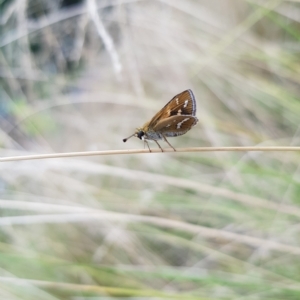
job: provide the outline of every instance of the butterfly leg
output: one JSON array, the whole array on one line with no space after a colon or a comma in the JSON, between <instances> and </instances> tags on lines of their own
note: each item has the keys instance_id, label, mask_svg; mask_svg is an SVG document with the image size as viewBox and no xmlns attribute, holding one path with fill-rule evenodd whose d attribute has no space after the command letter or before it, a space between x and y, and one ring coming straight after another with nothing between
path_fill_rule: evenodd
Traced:
<instances>
[{"instance_id":1,"label":"butterfly leg","mask_svg":"<svg viewBox=\"0 0 300 300\"><path fill-rule=\"evenodd\" d=\"M161 150L163 152L164 152L162 148L159 143L155 140L154 140Z\"/></svg>"},{"instance_id":2,"label":"butterfly leg","mask_svg":"<svg viewBox=\"0 0 300 300\"><path fill-rule=\"evenodd\" d=\"M164 139L173 150L176 151L176 150L168 141L164 135L162 135Z\"/></svg>"},{"instance_id":3,"label":"butterfly leg","mask_svg":"<svg viewBox=\"0 0 300 300\"><path fill-rule=\"evenodd\" d=\"M152 152L147 141L145 139L144 142L144 146L146 143L150 153L151 152Z\"/></svg>"}]
</instances>

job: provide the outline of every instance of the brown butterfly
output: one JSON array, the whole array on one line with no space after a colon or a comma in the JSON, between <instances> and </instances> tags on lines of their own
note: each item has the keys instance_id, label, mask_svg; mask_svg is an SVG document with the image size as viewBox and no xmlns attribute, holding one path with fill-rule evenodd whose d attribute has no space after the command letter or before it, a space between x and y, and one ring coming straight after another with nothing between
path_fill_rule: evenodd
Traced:
<instances>
[{"instance_id":1,"label":"brown butterfly","mask_svg":"<svg viewBox=\"0 0 300 300\"><path fill-rule=\"evenodd\" d=\"M165 140L174 151L176 151L174 147L169 143L166 137L173 137L182 135L189 131L193 126L197 124L198 120L196 116L196 103L195 98L193 92L189 89L179 94L174 97L158 112L154 116L150 121L144 124L142 128L137 128L136 132L127 138L123 139L123 143L133 136L135 136L144 141L147 145L150 152L151 152L148 142L148 140L154 140L163 153L162 148L156 140Z\"/></svg>"}]
</instances>

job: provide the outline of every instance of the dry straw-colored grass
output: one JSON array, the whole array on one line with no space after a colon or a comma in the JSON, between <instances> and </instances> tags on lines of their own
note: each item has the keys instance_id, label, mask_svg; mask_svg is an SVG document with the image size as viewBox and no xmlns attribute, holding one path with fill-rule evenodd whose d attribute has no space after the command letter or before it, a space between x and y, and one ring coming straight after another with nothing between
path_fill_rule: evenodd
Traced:
<instances>
[{"instance_id":1,"label":"dry straw-colored grass","mask_svg":"<svg viewBox=\"0 0 300 300\"><path fill-rule=\"evenodd\" d=\"M203 147L177 148L175 152L172 148L166 148L162 151L159 149L151 149L151 151L144 149L120 150L97 151L81 152L60 153L42 154L32 155L18 156L4 157L0 158L0 162L28 160L58 158L79 157L98 156L130 154L162 153L167 152L178 153L182 152L186 153L191 152L231 152L229 151L238 152L247 152L251 151L270 152L281 152L285 151L292 152L300 151L300 147L284 147L279 147Z\"/></svg>"},{"instance_id":2,"label":"dry straw-colored grass","mask_svg":"<svg viewBox=\"0 0 300 300\"><path fill-rule=\"evenodd\" d=\"M299 73L299 7L296 2L284 0L142 1L103 1L89 0L67 6L67 1L11 1L0 3L0 73L1 77L0 104L0 258L0 298L11 300L20 299L74 299L138 297L162 299L295 299L299 299L299 220L300 216L299 153L300 78ZM185 135L170 141L177 151L166 148L164 153L150 144L152 151L132 149L142 147L141 141L134 139L125 144L121 140L145 122L173 96L190 87L197 99L199 124Z\"/></svg>"}]
</instances>

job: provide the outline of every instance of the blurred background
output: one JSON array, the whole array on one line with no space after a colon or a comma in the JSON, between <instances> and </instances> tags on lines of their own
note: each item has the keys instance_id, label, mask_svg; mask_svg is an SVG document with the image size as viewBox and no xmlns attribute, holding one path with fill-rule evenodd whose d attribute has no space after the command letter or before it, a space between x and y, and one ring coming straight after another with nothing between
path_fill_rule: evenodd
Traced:
<instances>
[{"instance_id":1,"label":"blurred background","mask_svg":"<svg viewBox=\"0 0 300 300\"><path fill-rule=\"evenodd\" d=\"M300 154L295 152L275 152L205 153L148 154L55 159L0 163L0 298L9 300L28 299L71 300L104 299L219 299L253 300L258 299L300 299L300 206ZM143 143L134 137L125 144L121 140L147 121L175 95L189 88L193 90L197 101L199 124L185 135L169 141L175 147L226 146L298 146L300 139L300 86L300 2L295 0L203 0L119 1L89 0L1 0L0 5L0 156L7 156L62 152L143 148Z\"/></svg>"}]
</instances>

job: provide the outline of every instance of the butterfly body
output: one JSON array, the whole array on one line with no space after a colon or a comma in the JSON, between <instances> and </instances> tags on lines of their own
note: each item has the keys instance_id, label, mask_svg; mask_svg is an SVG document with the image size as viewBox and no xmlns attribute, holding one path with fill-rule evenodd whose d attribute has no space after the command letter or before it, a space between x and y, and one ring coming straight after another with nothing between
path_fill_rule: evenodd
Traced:
<instances>
[{"instance_id":1,"label":"butterfly body","mask_svg":"<svg viewBox=\"0 0 300 300\"><path fill-rule=\"evenodd\" d=\"M129 137L135 136L146 142L150 152L151 151L147 141L151 140L155 141L161 150L164 151L156 140L164 140L176 151L174 147L167 141L166 137L174 137L185 134L188 131L195 125L197 124L198 120L196 116L196 102L192 90L187 90L172 98L151 120L143 125L143 127L137 129L135 133L122 141L126 142Z\"/></svg>"}]
</instances>

